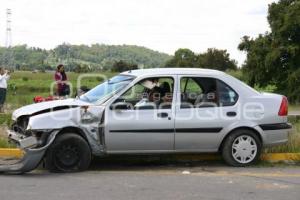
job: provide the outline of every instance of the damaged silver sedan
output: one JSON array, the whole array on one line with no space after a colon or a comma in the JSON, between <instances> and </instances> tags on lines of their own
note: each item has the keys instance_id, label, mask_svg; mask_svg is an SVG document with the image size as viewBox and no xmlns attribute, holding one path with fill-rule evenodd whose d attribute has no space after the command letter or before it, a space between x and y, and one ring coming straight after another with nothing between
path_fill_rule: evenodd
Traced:
<instances>
[{"instance_id":1,"label":"damaged silver sedan","mask_svg":"<svg viewBox=\"0 0 300 200\"><path fill-rule=\"evenodd\" d=\"M102 156L112 154L141 154L170 153L221 152L225 161L232 166L245 166L255 163L259 158L262 148L287 142L288 131L291 127L287 122L287 98L281 95L260 93L234 78L222 72L204 69L164 69L135 70L122 73L102 83L83 95L74 99L59 100L34 104L22 107L14 112L12 116L14 123L8 133L8 138L26 152L24 158L16 164L0 166L0 172L8 172L23 173L35 169L42 161L50 171L70 172L86 170L89 166L93 156Z\"/></svg>"}]
</instances>

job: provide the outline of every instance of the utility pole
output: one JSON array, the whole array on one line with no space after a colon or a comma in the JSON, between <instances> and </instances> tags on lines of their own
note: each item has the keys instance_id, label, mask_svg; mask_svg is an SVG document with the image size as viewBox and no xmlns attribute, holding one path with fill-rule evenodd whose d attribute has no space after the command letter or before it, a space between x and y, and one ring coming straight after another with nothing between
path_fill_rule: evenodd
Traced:
<instances>
[{"instance_id":1,"label":"utility pole","mask_svg":"<svg viewBox=\"0 0 300 200\"><path fill-rule=\"evenodd\" d=\"M8 48L12 46L12 36L11 21L12 23L11 18L12 13L11 9L7 9L6 12L7 19L6 24L6 39L5 46Z\"/></svg>"},{"instance_id":2,"label":"utility pole","mask_svg":"<svg viewBox=\"0 0 300 200\"><path fill-rule=\"evenodd\" d=\"M14 69L13 51L12 46L12 32L11 25L12 21L11 17L12 13L11 9L7 8L6 11L6 18L7 16L6 23L6 38L5 45L6 49L5 58L5 62L8 68Z\"/></svg>"}]
</instances>

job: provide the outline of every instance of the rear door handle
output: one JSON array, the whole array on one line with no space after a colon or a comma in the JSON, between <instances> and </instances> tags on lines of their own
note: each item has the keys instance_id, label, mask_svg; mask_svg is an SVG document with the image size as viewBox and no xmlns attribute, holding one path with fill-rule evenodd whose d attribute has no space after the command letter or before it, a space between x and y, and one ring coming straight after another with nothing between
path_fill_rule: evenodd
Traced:
<instances>
[{"instance_id":1,"label":"rear door handle","mask_svg":"<svg viewBox=\"0 0 300 200\"><path fill-rule=\"evenodd\" d=\"M158 112L157 117L162 118L167 118L168 117L168 113L159 113Z\"/></svg>"},{"instance_id":2,"label":"rear door handle","mask_svg":"<svg viewBox=\"0 0 300 200\"><path fill-rule=\"evenodd\" d=\"M237 113L235 112L227 112L226 115L230 117L233 117L237 115Z\"/></svg>"}]
</instances>

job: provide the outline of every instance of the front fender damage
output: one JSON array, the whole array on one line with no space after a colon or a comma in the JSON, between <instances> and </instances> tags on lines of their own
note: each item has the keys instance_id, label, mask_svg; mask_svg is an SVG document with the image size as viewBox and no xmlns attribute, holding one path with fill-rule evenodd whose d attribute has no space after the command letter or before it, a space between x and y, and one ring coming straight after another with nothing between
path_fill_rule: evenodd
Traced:
<instances>
[{"instance_id":1,"label":"front fender damage","mask_svg":"<svg viewBox=\"0 0 300 200\"><path fill-rule=\"evenodd\" d=\"M84 109L79 107L66 110L62 110L53 112L45 113L38 115L30 117L27 128L27 130L46 130L55 129L60 130L64 133L64 130L73 129L80 130L80 132L88 142L91 148L93 155L100 156L103 154L103 137L101 140L101 133L99 133L100 127L101 129L102 124L101 120L103 116L104 106L89 106Z\"/></svg>"},{"instance_id":2,"label":"front fender damage","mask_svg":"<svg viewBox=\"0 0 300 200\"><path fill-rule=\"evenodd\" d=\"M99 132L101 120L103 116L104 106L87 106L83 108L79 107L71 107L70 109L56 110L52 112L43 112L39 114L30 116L19 117L16 122L20 122L12 127L12 131L8 130L8 138L15 143L25 152L23 159L16 163L11 165L0 165L0 172L11 173L23 173L28 172L36 168L43 159L48 148L53 142L58 134L62 134L69 129L70 131L75 129L80 130L84 137L88 142L91 148L93 155L102 155L104 147L103 139Z\"/></svg>"},{"instance_id":3,"label":"front fender damage","mask_svg":"<svg viewBox=\"0 0 300 200\"><path fill-rule=\"evenodd\" d=\"M14 134L14 140L20 147L24 151L24 155L22 159L19 161L13 164L4 165L0 165L0 173L20 174L28 172L33 170L39 165L43 158L48 148L53 142L55 138L59 131L52 131L49 136L45 145L40 147L21 146L24 145L24 139L15 139L19 136L18 135ZM8 132L8 134L13 134L12 132ZM10 138L13 135L9 135Z\"/></svg>"}]
</instances>

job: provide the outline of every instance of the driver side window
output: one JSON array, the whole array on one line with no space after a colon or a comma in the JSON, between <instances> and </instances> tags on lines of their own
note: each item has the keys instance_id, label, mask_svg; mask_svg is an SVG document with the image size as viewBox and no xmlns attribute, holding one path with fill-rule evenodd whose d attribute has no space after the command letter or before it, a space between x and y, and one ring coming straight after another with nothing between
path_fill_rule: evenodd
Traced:
<instances>
[{"instance_id":1,"label":"driver side window","mask_svg":"<svg viewBox=\"0 0 300 200\"><path fill-rule=\"evenodd\" d=\"M144 110L145 109L170 109L172 105L174 81L172 77L155 77L151 78L147 78L142 80L133 86L117 99L114 103L115 104L119 102L124 102L122 103L128 104L128 109Z\"/></svg>"}]
</instances>

